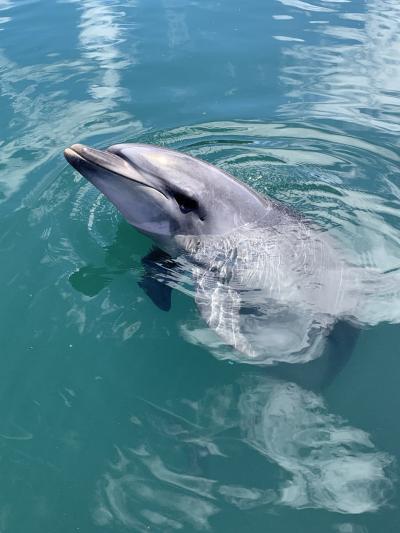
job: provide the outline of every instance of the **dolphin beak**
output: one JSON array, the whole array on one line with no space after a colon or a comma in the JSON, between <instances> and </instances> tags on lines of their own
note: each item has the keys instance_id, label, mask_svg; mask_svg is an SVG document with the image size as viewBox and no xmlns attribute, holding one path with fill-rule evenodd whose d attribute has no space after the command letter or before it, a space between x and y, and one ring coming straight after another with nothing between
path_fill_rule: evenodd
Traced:
<instances>
[{"instance_id":1,"label":"dolphin beak","mask_svg":"<svg viewBox=\"0 0 400 533\"><path fill-rule=\"evenodd\" d=\"M89 168L91 170L105 170L125 178L140 182L138 178L138 172L128 163L120 157L106 150L105 151L99 150L80 144L73 144L72 146L64 150L64 155L67 161L78 171L85 176L85 169Z\"/></svg>"},{"instance_id":2,"label":"dolphin beak","mask_svg":"<svg viewBox=\"0 0 400 533\"><path fill-rule=\"evenodd\" d=\"M92 183L107 196L109 196L109 189L115 181L111 178L122 178L119 182L122 191L124 181L128 180L142 186L155 190L167 198L155 176L146 175L134 162L129 162L117 155L107 150L99 150L80 144L75 144L64 150L64 155L67 161L81 174Z\"/></svg>"}]
</instances>

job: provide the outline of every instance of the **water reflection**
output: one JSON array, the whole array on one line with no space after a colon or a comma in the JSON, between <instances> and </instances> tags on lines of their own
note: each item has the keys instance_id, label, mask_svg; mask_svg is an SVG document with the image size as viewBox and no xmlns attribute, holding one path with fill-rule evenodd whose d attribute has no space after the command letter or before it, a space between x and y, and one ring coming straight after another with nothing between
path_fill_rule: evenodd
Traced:
<instances>
[{"instance_id":1,"label":"water reflection","mask_svg":"<svg viewBox=\"0 0 400 533\"><path fill-rule=\"evenodd\" d=\"M362 11L349 12L338 4L334 13L330 14L327 24L317 24L308 35L306 44L295 44L283 48L284 64L281 70L281 80L288 88L286 94L289 101L280 106L279 111L285 117L319 118L340 120L390 133L398 132L400 128L398 119L400 106L399 90L400 82L400 4L395 0L368 0L356 7ZM328 12L333 10L322 5L310 4L290 0L281 0L282 4L307 13L310 9Z\"/></svg>"},{"instance_id":2,"label":"water reflection","mask_svg":"<svg viewBox=\"0 0 400 533\"><path fill-rule=\"evenodd\" d=\"M270 383L260 380L257 384L244 392L239 401L239 411L241 415L241 427L245 434L245 441L267 457L281 466L291 477L280 489L280 503L298 508L305 507L325 508L331 511L356 514L376 510L385 502L391 483L384 470L391 464L391 458L386 454L377 452L368 434L363 431L348 425L339 417L329 413L322 398L291 383Z\"/></svg>"},{"instance_id":3,"label":"water reflection","mask_svg":"<svg viewBox=\"0 0 400 533\"><path fill-rule=\"evenodd\" d=\"M90 85L89 93L93 98L108 99L110 103L119 98L129 98L129 92L121 86L121 70L130 66L134 66L138 61L132 49L129 56L121 50L119 46L124 40L123 19L125 14L121 9L119 2L105 2L101 0L79 0L78 4L81 13L79 41L84 57L91 63L97 64L98 70L97 82ZM132 39L132 32L129 32L129 38Z\"/></svg>"},{"instance_id":4,"label":"water reflection","mask_svg":"<svg viewBox=\"0 0 400 533\"><path fill-rule=\"evenodd\" d=\"M118 99L129 97L127 91L122 85L121 70L137 62L137 57L122 50L127 27L122 24L123 13L119 2L105 2L101 0L88 0L81 2L69 0L64 3L73 4L79 10L80 18L79 48L82 56L69 61L58 59L57 54L43 58L43 63L24 66L9 58L6 50L0 49L0 64L2 71L0 88L13 114L5 140L0 147L3 170L0 184L4 199L8 198L20 188L28 176L36 183L36 188L31 188L26 200L31 202L41 184L59 172L64 163L61 158L63 148L74 141L106 134L108 139L117 134L123 137L141 128L141 124L127 111L122 110L118 105ZM86 84L90 98L82 99L65 91L65 81ZM11 8L16 4L9 2L7 7Z\"/></svg>"},{"instance_id":5,"label":"water reflection","mask_svg":"<svg viewBox=\"0 0 400 533\"><path fill-rule=\"evenodd\" d=\"M97 486L96 505L93 517L98 525L108 526L112 523L142 529L152 526L161 531L163 527L209 529L213 515L233 507L241 510L279 505L297 508L313 508L351 514L376 511L387 502L391 494L392 482L388 471L392 461L389 455L377 450L366 432L351 426L339 416L330 414L321 396L301 388L293 383L276 380L265 376L251 375L232 384L210 389L198 400L183 400L163 408L141 400L142 417L132 416L132 444L122 449L116 448L114 459Z\"/></svg>"},{"instance_id":6,"label":"water reflection","mask_svg":"<svg viewBox=\"0 0 400 533\"><path fill-rule=\"evenodd\" d=\"M335 10L316 4L306 2L302 0L277 0L283 5L292 7L311 12L322 12L329 13Z\"/></svg>"},{"instance_id":7,"label":"water reflection","mask_svg":"<svg viewBox=\"0 0 400 533\"><path fill-rule=\"evenodd\" d=\"M3 25L12 20L10 16L6 16L6 13L3 14L2 12L7 10L12 7L11 0L0 0L0 31L3 30Z\"/></svg>"}]
</instances>

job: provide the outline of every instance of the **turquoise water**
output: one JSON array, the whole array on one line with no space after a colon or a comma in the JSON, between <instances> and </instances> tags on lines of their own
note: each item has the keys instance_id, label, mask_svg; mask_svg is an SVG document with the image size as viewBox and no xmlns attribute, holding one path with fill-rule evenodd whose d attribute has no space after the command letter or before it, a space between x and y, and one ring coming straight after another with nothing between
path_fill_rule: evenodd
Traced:
<instances>
[{"instance_id":1,"label":"turquoise water","mask_svg":"<svg viewBox=\"0 0 400 533\"><path fill-rule=\"evenodd\" d=\"M101 147L118 142L152 142L187 151L227 170L260 191L286 202L330 230L361 266L395 272L400 260L400 53L400 6L396 0L339 1L309 0L190 2L175 0L0 0L0 239L1 259L0 458L1 463L0 532L89 532L160 531L389 533L400 531L398 464L400 453L399 326L379 320L385 300L373 306L377 324L356 334L345 332L332 346L336 369L317 364L270 370L218 360L206 346L193 343L187 334L188 325L199 318L192 298L174 290L172 309L168 314L156 308L137 284L142 274L141 260L152 244L124 222L114 208L63 161L62 149L75 141ZM394 323L400 315L398 299L390 302Z\"/></svg>"}]
</instances>

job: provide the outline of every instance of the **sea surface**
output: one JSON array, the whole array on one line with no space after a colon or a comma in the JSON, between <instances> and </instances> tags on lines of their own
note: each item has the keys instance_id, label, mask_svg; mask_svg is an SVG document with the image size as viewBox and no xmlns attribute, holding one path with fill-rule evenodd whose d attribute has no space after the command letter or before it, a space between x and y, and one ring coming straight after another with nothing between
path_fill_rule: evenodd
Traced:
<instances>
[{"instance_id":1,"label":"sea surface","mask_svg":"<svg viewBox=\"0 0 400 533\"><path fill-rule=\"evenodd\" d=\"M151 249L151 242L123 221L115 209L63 160L63 148L77 142L103 148L117 142L149 142L182 150L219 166L260 191L290 205L334 234L345 250L351 252L360 266L395 274L400 264L400 3L396 0L29 0L0 0L0 533L123 533L129 531L255 533L394 533L400 531L399 476L400 440L400 298L376 298L373 309L375 325L351 332L344 329L332 343L333 356L329 365L292 365L271 369L218 359L206 345L192 342L187 325L200 318L192 298L174 290L170 313L157 308L138 285L142 275L141 258ZM382 310L390 305L390 321Z\"/></svg>"}]
</instances>

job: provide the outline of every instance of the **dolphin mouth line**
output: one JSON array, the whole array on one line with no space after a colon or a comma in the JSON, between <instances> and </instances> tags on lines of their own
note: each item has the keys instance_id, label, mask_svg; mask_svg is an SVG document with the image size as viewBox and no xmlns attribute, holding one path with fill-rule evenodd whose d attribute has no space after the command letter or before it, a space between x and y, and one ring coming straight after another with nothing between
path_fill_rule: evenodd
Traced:
<instances>
[{"instance_id":1,"label":"dolphin mouth line","mask_svg":"<svg viewBox=\"0 0 400 533\"><path fill-rule=\"evenodd\" d=\"M80 164L82 161L88 163L96 168L105 170L122 178L127 179L154 190L167 197L162 191L137 177L139 171L133 169L131 165L121 157L106 150L99 150L80 144L74 144L64 150L64 157L76 170L86 177L84 173L81 171Z\"/></svg>"}]
</instances>

